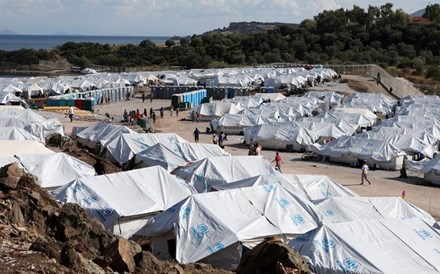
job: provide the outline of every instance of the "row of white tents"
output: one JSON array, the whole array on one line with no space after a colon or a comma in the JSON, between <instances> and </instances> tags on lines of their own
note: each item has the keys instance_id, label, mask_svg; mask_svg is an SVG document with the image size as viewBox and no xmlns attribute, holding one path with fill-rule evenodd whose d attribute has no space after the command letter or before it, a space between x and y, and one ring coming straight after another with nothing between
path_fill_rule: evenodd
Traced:
<instances>
[{"instance_id":1,"label":"row of white tents","mask_svg":"<svg viewBox=\"0 0 440 274\"><path fill-rule=\"evenodd\" d=\"M124 237L139 236L149 236L152 240L154 254L161 258L175 257L180 263L187 263L201 261L228 268L235 268L245 249L251 248L268 236L278 236L306 257L313 271L317 273L343 273L354 270L377 272L402 271L418 269L428 272L440 271L439 261L435 259L435 251L440 241L439 231L435 228L435 221L430 215L399 198L359 198L356 194L325 176L280 174L263 157L209 155L204 149L187 145L186 141L173 134L138 134L120 126L99 123L76 132L79 141L90 147L97 147L114 162L136 159L136 149L127 149L120 143L139 142L139 149L166 148L187 160L207 155L205 159L198 159L182 165L173 163L175 158L164 159L175 167L171 173L159 166L155 166L93 177L95 170L86 164L65 154L48 151L41 143L31 140L1 142L23 142L19 144L0 144L12 149L2 155L10 158L5 162L0 158L2 165L16 160L26 171L38 176L40 182L49 182L48 177L56 178L57 185L62 185L53 192L58 201L78 203L93 217L101 221L106 228ZM384 247L384 252L414 258L403 265L402 260L386 260L370 244ZM56 184L44 186L53 190ZM23 156L18 150L28 151ZM25 143L33 145L24 149Z\"/></svg>"},{"instance_id":2,"label":"row of white tents","mask_svg":"<svg viewBox=\"0 0 440 274\"><path fill-rule=\"evenodd\" d=\"M267 149L294 151L303 151L308 149L335 162L356 165L362 160L377 168L396 170L402 169L404 158L418 156L433 158L437 154L440 137L440 120L439 111L436 107L438 97L425 98L421 97L409 97L397 101L382 94L368 93L355 93L344 99L335 92L314 92L307 93L302 97L291 97L287 98L277 95L268 96L259 94L251 97L238 97L219 103L209 103L198 106L195 110L201 114L202 119L211 120L212 127L217 131L222 131L228 134L244 134L245 143L257 142ZM379 120L380 113L383 117Z\"/></svg>"},{"instance_id":3,"label":"row of white tents","mask_svg":"<svg viewBox=\"0 0 440 274\"><path fill-rule=\"evenodd\" d=\"M84 73L88 75L65 76L53 77L55 78L41 77L0 78L0 95L1 103L6 104L11 100L18 100L15 96L23 94L27 97L39 95L61 95L67 92L82 91L98 89L124 87L128 85L135 86L142 86L151 83L162 85L185 86L196 86L200 83L214 87L243 87L260 86L264 83L265 86L277 88L284 85L294 88L299 88L320 83L334 79L337 75L332 69L319 69L305 70L304 68L288 69L264 68L240 68L238 69L217 69L201 70L141 72L119 73Z\"/></svg>"}]
</instances>

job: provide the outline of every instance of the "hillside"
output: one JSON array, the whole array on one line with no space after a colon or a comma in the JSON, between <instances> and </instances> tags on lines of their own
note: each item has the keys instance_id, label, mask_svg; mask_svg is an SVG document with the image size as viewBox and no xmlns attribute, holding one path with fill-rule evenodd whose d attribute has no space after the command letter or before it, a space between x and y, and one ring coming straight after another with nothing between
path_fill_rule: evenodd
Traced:
<instances>
[{"instance_id":1,"label":"hillside","mask_svg":"<svg viewBox=\"0 0 440 274\"><path fill-rule=\"evenodd\" d=\"M299 24L286 23L274 22L256 22L252 21L254 22L231 22L228 27L224 27L223 29L218 29L207 32L205 34L223 33L224 34L237 33L241 33L248 34L248 33L264 31L276 29L277 27L284 26L288 26L294 28L298 28Z\"/></svg>"}]
</instances>

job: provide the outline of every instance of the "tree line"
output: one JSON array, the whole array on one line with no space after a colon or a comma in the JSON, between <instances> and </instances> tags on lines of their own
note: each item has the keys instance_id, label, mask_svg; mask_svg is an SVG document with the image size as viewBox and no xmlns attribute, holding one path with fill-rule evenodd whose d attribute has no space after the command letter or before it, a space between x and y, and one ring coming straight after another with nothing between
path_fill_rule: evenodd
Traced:
<instances>
[{"instance_id":1,"label":"tree line","mask_svg":"<svg viewBox=\"0 0 440 274\"><path fill-rule=\"evenodd\" d=\"M350 9L340 9L321 12L312 19L305 20L297 27L283 25L275 29L247 34L212 32L180 39L180 41L168 40L165 45L159 46L148 40L144 40L138 45L128 45L112 46L108 44L68 42L51 51L26 49L10 52L0 51L0 64L36 64L41 60L49 60L56 55L64 56L72 65L84 67L99 65L118 68L155 66L162 68L176 66L189 69L194 68L214 68L246 65L250 66L273 63L307 63L358 64L375 63L385 67L391 66L410 69L412 74L440 80L440 4L428 4L423 15L429 22L414 22L412 17L400 9L394 10L391 2L381 6L370 6L365 10L357 6Z\"/></svg>"}]
</instances>

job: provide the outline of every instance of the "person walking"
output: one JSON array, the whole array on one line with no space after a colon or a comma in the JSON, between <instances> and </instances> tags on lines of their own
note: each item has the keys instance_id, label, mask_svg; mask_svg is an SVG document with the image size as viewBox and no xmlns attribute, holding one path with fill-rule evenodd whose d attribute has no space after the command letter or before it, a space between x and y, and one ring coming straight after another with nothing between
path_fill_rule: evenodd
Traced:
<instances>
[{"instance_id":1,"label":"person walking","mask_svg":"<svg viewBox=\"0 0 440 274\"><path fill-rule=\"evenodd\" d=\"M160 109L160 115L162 119L164 115L164 109L162 106Z\"/></svg>"},{"instance_id":2,"label":"person walking","mask_svg":"<svg viewBox=\"0 0 440 274\"><path fill-rule=\"evenodd\" d=\"M275 168L281 173L282 173L281 168L281 163L283 163L283 162L280 155L279 156L279 152L276 152L276 155L273 161L271 162L275 162Z\"/></svg>"},{"instance_id":3,"label":"person walking","mask_svg":"<svg viewBox=\"0 0 440 274\"><path fill-rule=\"evenodd\" d=\"M145 92L143 92L142 95L142 101L144 104L145 100Z\"/></svg>"},{"instance_id":4,"label":"person walking","mask_svg":"<svg viewBox=\"0 0 440 274\"><path fill-rule=\"evenodd\" d=\"M178 119L179 113L179 107L176 107L176 116Z\"/></svg>"},{"instance_id":5,"label":"person walking","mask_svg":"<svg viewBox=\"0 0 440 274\"><path fill-rule=\"evenodd\" d=\"M196 127L193 133L194 139L197 144L199 142L199 138L200 132L198 128Z\"/></svg>"},{"instance_id":6,"label":"person walking","mask_svg":"<svg viewBox=\"0 0 440 274\"><path fill-rule=\"evenodd\" d=\"M213 144L217 145L218 141L218 137L217 134L214 133L213 136Z\"/></svg>"},{"instance_id":7,"label":"person walking","mask_svg":"<svg viewBox=\"0 0 440 274\"><path fill-rule=\"evenodd\" d=\"M156 121L156 115L154 111L151 116L152 116L153 122L154 124Z\"/></svg>"},{"instance_id":8,"label":"person walking","mask_svg":"<svg viewBox=\"0 0 440 274\"><path fill-rule=\"evenodd\" d=\"M71 106L69 108L68 116L71 122L73 122L74 108L75 107Z\"/></svg>"},{"instance_id":9,"label":"person walking","mask_svg":"<svg viewBox=\"0 0 440 274\"><path fill-rule=\"evenodd\" d=\"M261 156L262 146L258 143L256 143L255 147L256 145L255 152L256 156Z\"/></svg>"},{"instance_id":10,"label":"person walking","mask_svg":"<svg viewBox=\"0 0 440 274\"><path fill-rule=\"evenodd\" d=\"M200 120L200 113L198 112L196 112L196 120L198 124Z\"/></svg>"},{"instance_id":11,"label":"person walking","mask_svg":"<svg viewBox=\"0 0 440 274\"><path fill-rule=\"evenodd\" d=\"M367 177L368 175L369 168L366 162L365 161L363 162L361 178L361 184L359 185L363 185L364 183L364 178L369 184L370 186L371 184L371 183L368 179Z\"/></svg>"}]
</instances>

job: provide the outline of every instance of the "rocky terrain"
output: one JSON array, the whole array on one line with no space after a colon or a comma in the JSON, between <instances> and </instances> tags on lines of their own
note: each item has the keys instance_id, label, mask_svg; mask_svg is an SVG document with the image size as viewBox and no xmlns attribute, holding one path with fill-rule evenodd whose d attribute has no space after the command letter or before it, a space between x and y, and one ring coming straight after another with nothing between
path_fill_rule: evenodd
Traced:
<instances>
[{"instance_id":1,"label":"rocky terrain","mask_svg":"<svg viewBox=\"0 0 440 274\"><path fill-rule=\"evenodd\" d=\"M61 205L44 189L39 186L35 177L22 171L17 164L13 163L0 169L0 273L158 273L233 273L226 270L213 268L209 265L199 263L187 265L182 265L175 261L160 261L152 255L148 239L141 239L133 241L116 236L105 230L100 223L89 218L85 212L78 205L72 204ZM265 242L245 256L239 268L239 273L309 273L308 269L301 256L280 242L275 240Z\"/></svg>"}]
</instances>

